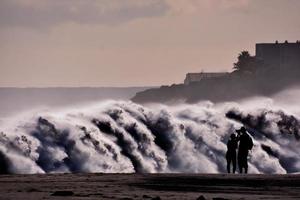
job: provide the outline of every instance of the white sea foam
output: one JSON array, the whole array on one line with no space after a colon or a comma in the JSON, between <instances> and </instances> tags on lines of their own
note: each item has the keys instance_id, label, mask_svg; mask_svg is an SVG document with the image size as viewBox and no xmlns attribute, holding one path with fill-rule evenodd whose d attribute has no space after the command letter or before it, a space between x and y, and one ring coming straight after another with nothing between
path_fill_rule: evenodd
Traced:
<instances>
[{"instance_id":1,"label":"white sea foam","mask_svg":"<svg viewBox=\"0 0 300 200\"><path fill-rule=\"evenodd\" d=\"M169 106L156 104L143 106L127 101L107 101L85 106L51 111L50 109L39 112L37 110L2 121L0 132L0 170L4 173L37 173L88 172L121 173L138 172L161 173L165 172L212 173L221 173L226 171L225 155L226 151L226 143L230 134L243 125L247 127L254 140L254 145L249 158L249 173L294 173L300 171L299 134L300 125L299 120L300 108L295 104L299 90L288 91L289 102L294 102L285 104L283 98L287 93L282 93L273 98L263 98L259 97L237 102L229 102L214 104L210 102L201 102L197 104L182 104L175 106Z\"/></svg>"}]
</instances>

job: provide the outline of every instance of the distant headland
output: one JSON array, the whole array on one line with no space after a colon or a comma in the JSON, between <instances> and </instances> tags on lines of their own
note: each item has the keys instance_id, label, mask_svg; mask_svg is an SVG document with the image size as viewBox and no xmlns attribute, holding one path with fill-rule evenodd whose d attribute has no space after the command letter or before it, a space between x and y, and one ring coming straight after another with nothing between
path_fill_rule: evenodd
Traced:
<instances>
[{"instance_id":1,"label":"distant headland","mask_svg":"<svg viewBox=\"0 0 300 200\"><path fill-rule=\"evenodd\" d=\"M183 84L174 84L170 86L162 86L158 88L149 89L138 93L132 98L133 101L139 103L156 102L164 103L173 102L177 100L182 100L188 103L192 103L203 100L209 100L214 102L229 101L255 96L269 96L289 87L298 85L300 82L300 41L293 42L291 43L287 41L281 43L277 41L274 43L260 43L256 44L256 52L254 57L247 51L243 51L238 55L237 62L233 64L233 72L211 72L189 73L187 74Z\"/></svg>"}]
</instances>

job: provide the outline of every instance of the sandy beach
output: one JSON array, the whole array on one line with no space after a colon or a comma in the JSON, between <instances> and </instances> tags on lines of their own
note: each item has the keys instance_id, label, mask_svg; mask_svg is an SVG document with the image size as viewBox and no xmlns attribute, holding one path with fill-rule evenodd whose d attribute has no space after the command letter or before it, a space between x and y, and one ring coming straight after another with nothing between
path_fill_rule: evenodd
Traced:
<instances>
[{"instance_id":1,"label":"sandy beach","mask_svg":"<svg viewBox=\"0 0 300 200\"><path fill-rule=\"evenodd\" d=\"M210 199L214 200L239 199L300 199L300 175L242 175L212 174L56 174L44 175L0 175L0 199L65 199L85 199L89 200L94 199L157 199L197 199L201 200Z\"/></svg>"}]
</instances>

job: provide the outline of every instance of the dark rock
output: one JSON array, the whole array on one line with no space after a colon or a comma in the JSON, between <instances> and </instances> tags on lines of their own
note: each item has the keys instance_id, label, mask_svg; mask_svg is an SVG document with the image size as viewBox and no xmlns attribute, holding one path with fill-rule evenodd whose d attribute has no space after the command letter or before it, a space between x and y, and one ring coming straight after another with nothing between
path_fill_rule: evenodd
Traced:
<instances>
[{"instance_id":1,"label":"dark rock","mask_svg":"<svg viewBox=\"0 0 300 200\"><path fill-rule=\"evenodd\" d=\"M152 197L148 195L144 195L141 197L146 198L150 198Z\"/></svg>"},{"instance_id":2,"label":"dark rock","mask_svg":"<svg viewBox=\"0 0 300 200\"><path fill-rule=\"evenodd\" d=\"M206 198L202 195L198 197L197 200L206 200Z\"/></svg>"},{"instance_id":3,"label":"dark rock","mask_svg":"<svg viewBox=\"0 0 300 200\"><path fill-rule=\"evenodd\" d=\"M55 192L50 195L53 196L73 196L74 194L74 192L70 191L55 191Z\"/></svg>"},{"instance_id":4,"label":"dark rock","mask_svg":"<svg viewBox=\"0 0 300 200\"><path fill-rule=\"evenodd\" d=\"M40 191L34 188L30 188L26 190L28 191L26 192L38 192Z\"/></svg>"},{"instance_id":5,"label":"dark rock","mask_svg":"<svg viewBox=\"0 0 300 200\"><path fill-rule=\"evenodd\" d=\"M153 198L151 199L153 200L160 200L162 199L158 196Z\"/></svg>"}]
</instances>

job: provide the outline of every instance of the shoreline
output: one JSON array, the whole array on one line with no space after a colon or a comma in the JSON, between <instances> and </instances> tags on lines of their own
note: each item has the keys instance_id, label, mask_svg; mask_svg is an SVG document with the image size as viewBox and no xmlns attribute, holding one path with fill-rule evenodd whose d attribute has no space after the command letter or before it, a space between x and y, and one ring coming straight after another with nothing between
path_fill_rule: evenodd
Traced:
<instances>
[{"instance_id":1,"label":"shoreline","mask_svg":"<svg viewBox=\"0 0 300 200\"><path fill-rule=\"evenodd\" d=\"M100 173L92 174L81 174L52 174L14 175L0 175L0 199L60 199L64 197L71 199L156 199L197 199L202 196L205 199L247 199L300 199L300 174L294 174L275 175L253 174L191 174L104 174Z\"/></svg>"}]
</instances>

